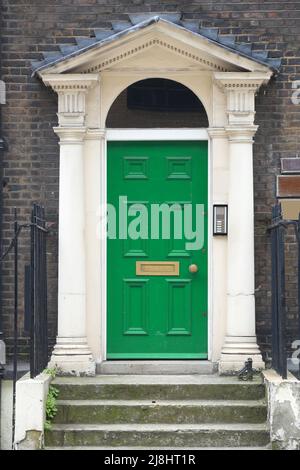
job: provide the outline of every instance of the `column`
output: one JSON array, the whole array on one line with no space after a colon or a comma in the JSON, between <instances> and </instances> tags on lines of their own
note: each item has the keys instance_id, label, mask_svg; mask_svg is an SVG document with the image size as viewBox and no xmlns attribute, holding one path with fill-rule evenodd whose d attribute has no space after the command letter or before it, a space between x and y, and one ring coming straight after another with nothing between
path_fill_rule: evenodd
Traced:
<instances>
[{"instance_id":1,"label":"column","mask_svg":"<svg viewBox=\"0 0 300 470\"><path fill-rule=\"evenodd\" d=\"M85 142L86 155L85 158L86 202L86 275L88 280L87 285L87 332L90 346L92 349L97 363L101 362L105 358L106 350L106 346L105 342L106 336L106 227L101 221L102 212L106 206L106 134L104 129L93 128L88 130L86 135Z\"/></svg>"},{"instance_id":2,"label":"column","mask_svg":"<svg viewBox=\"0 0 300 470\"><path fill-rule=\"evenodd\" d=\"M229 147L229 172L228 215L229 219L228 230L227 259L227 305L226 334L221 354L219 366L219 373L224 374L233 373L241 369L247 359L251 357L255 368L263 368L264 364L257 342L255 328L255 278L254 255L254 210L253 187L253 138L258 128L254 124L254 117L255 113L254 104L255 93L266 78L263 74L221 73L214 75L227 96L227 107L228 125L226 129Z\"/></svg>"},{"instance_id":3,"label":"column","mask_svg":"<svg viewBox=\"0 0 300 470\"><path fill-rule=\"evenodd\" d=\"M228 203L229 207L228 216L227 279L227 311L226 334L221 356L220 367L220 372L225 373L240 370L247 359L251 356L255 368L263 368L262 358L257 343L255 329L255 296L254 237L254 211L253 188L253 137L257 129L256 126L241 128L231 127L227 128L229 143L229 188Z\"/></svg>"},{"instance_id":4,"label":"column","mask_svg":"<svg viewBox=\"0 0 300 470\"><path fill-rule=\"evenodd\" d=\"M97 76L92 77L88 75L56 76L43 78L59 94L58 110L59 126L53 129L60 139L59 219L58 316L58 332L57 341L50 362L51 367L55 366L59 368L61 373L67 375L95 375L95 363L87 342L86 293L86 253L85 230L85 181L84 158L84 143L86 134L85 121L85 102L86 94L91 85L97 81Z\"/></svg>"},{"instance_id":5,"label":"column","mask_svg":"<svg viewBox=\"0 0 300 470\"><path fill-rule=\"evenodd\" d=\"M219 236L214 236L212 242L212 273L211 280L212 300L211 304L212 308L212 319L211 324L212 328L212 332L210 336L212 340L212 351L211 360L215 362L219 361L226 329L226 318L224 306L227 301L227 237ZM211 188L212 190L212 204L228 204L228 141L227 134L224 128L214 128L212 127L207 130L210 138L210 167L213 175Z\"/></svg>"}]
</instances>

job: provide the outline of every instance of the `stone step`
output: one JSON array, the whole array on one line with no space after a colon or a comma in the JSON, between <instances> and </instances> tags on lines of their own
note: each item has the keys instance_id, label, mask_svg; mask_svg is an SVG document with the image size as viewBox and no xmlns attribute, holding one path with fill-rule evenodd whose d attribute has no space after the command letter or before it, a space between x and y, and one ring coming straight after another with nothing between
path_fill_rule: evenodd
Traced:
<instances>
[{"instance_id":1,"label":"stone step","mask_svg":"<svg viewBox=\"0 0 300 470\"><path fill-rule=\"evenodd\" d=\"M200 424L209 423L261 423L266 421L267 415L267 409L264 401L225 401L221 400L215 401L211 400L207 401L203 400L179 400L173 401L167 400L161 401L139 400L135 401L131 400L59 400L57 403L58 412L54 421L55 423L78 424L108 424L119 423L123 424L136 423L142 424L157 423Z\"/></svg>"},{"instance_id":2,"label":"stone step","mask_svg":"<svg viewBox=\"0 0 300 470\"><path fill-rule=\"evenodd\" d=\"M102 375L102 376L80 378L78 377L64 377L55 379L54 384L59 390L59 400L101 400L105 399L114 400L206 400L259 400L264 398L265 394L265 389L260 377L256 377L252 382L241 382L235 377L222 377L215 375L156 376L152 375L142 376L123 375L123 376Z\"/></svg>"},{"instance_id":3,"label":"stone step","mask_svg":"<svg viewBox=\"0 0 300 470\"><path fill-rule=\"evenodd\" d=\"M177 375L191 375L195 374L202 375L211 375L216 373L218 369L217 364L210 361L203 360L199 361L191 360L170 360L172 361L164 360L165 361L157 360L151 361L147 360L131 361L113 360L115 361L105 361L100 364L97 364L96 370L97 374L108 375Z\"/></svg>"},{"instance_id":4,"label":"stone step","mask_svg":"<svg viewBox=\"0 0 300 470\"><path fill-rule=\"evenodd\" d=\"M52 430L45 433L45 443L46 447L74 447L89 446L111 448L136 446L137 442L142 447L146 448L153 447L169 447L173 448L188 447L200 447L204 448L209 447L226 447L260 447L268 445L270 440L267 427L263 424L246 424L241 424L164 424L135 424L134 426L129 424L101 425L80 425L52 424Z\"/></svg>"}]
</instances>

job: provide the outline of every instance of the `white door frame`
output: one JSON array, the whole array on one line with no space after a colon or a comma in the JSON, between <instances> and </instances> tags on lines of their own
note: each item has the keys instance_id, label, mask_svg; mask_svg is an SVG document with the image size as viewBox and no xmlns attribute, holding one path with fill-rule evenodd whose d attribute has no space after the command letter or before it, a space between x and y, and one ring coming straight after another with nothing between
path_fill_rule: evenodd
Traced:
<instances>
[{"instance_id":1,"label":"white door frame","mask_svg":"<svg viewBox=\"0 0 300 470\"><path fill-rule=\"evenodd\" d=\"M107 129L106 134L105 171L101 176L101 187L107 188L107 143L111 141L190 141L208 141L208 235L208 309L208 359L210 362L212 355L213 321L213 317L212 277L212 195L211 172L210 141L207 129L203 128L182 128L146 129L143 128L139 129ZM107 266L107 240L102 240L101 259L105 264L105 268L102 272L101 283L101 357L102 361L105 361L107 357ZM105 195L105 205L107 202L107 192ZM156 362L150 358L148 362ZM131 360L127 362L135 362Z\"/></svg>"}]
</instances>

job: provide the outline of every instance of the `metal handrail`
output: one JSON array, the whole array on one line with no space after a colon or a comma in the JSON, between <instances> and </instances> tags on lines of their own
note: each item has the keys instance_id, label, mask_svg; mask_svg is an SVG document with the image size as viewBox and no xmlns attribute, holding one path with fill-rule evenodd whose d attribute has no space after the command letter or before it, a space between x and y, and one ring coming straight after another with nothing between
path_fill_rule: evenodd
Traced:
<instances>
[{"instance_id":1,"label":"metal handrail","mask_svg":"<svg viewBox=\"0 0 300 470\"><path fill-rule=\"evenodd\" d=\"M293 226L298 245L298 304L299 326L299 335L300 333L300 314L299 310L300 306L300 213L298 220L283 219L282 214L281 205L277 204L273 207L272 216L272 223L267 230L271 235L272 267L272 365L277 372L281 375L283 379L287 379L287 359L286 316L285 276L285 231L289 226ZM300 363L299 365L299 378L300 376Z\"/></svg>"}]
</instances>

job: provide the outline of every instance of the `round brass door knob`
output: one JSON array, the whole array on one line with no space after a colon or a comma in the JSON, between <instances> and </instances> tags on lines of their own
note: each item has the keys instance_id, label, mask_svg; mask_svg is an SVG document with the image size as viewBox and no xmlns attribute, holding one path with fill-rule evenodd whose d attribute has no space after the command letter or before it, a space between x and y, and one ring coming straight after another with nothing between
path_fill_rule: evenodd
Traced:
<instances>
[{"instance_id":1,"label":"round brass door knob","mask_svg":"<svg viewBox=\"0 0 300 470\"><path fill-rule=\"evenodd\" d=\"M189 267L190 274L191 273L197 273L198 271L198 266L195 264L191 264Z\"/></svg>"}]
</instances>

